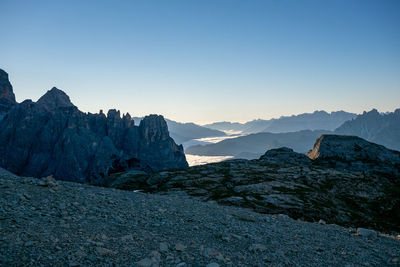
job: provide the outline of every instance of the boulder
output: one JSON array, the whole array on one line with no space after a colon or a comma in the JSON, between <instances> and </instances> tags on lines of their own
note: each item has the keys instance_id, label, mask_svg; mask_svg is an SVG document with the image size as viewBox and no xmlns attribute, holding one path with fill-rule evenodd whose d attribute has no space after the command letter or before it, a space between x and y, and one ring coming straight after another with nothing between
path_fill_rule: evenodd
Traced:
<instances>
[{"instance_id":1,"label":"boulder","mask_svg":"<svg viewBox=\"0 0 400 267\"><path fill-rule=\"evenodd\" d=\"M400 176L400 152L388 149L384 146L372 143L356 136L338 135L322 135L316 142L313 149L308 152L307 154L309 158L321 164L326 164L332 167L342 168L365 172L373 171L392 176Z\"/></svg>"}]
</instances>

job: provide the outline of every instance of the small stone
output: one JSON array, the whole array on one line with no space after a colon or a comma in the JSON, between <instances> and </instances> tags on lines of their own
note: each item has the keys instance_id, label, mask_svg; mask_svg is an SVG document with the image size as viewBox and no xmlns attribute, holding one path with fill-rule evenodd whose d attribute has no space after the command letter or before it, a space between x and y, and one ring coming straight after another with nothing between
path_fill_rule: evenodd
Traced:
<instances>
[{"instance_id":1,"label":"small stone","mask_svg":"<svg viewBox=\"0 0 400 267\"><path fill-rule=\"evenodd\" d=\"M163 242L159 244L160 251L164 253L168 252L169 251L169 247L168 243L164 242Z\"/></svg>"},{"instance_id":2,"label":"small stone","mask_svg":"<svg viewBox=\"0 0 400 267\"><path fill-rule=\"evenodd\" d=\"M263 252L267 250L267 247L261 244L253 244L249 247L249 251L254 252Z\"/></svg>"},{"instance_id":3,"label":"small stone","mask_svg":"<svg viewBox=\"0 0 400 267\"><path fill-rule=\"evenodd\" d=\"M181 243L177 243L175 246L175 250L178 251L182 252L185 251L186 247L186 246Z\"/></svg>"},{"instance_id":4,"label":"small stone","mask_svg":"<svg viewBox=\"0 0 400 267\"><path fill-rule=\"evenodd\" d=\"M188 265L184 262L180 262L182 263L179 263L175 266L178 267L184 267Z\"/></svg>"},{"instance_id":5,"label":"small stone","mask_svg":"<svg viewBox=\"0 0 400 267\"><path fill-rule=\"evenodd\" d=\"M115 254L116 254L116 252L109 249L108 249L101 247L97 247L96 249L96 253L100 256L109 256Z\"/></svg>"},{"instance_id":6,"label":"small stone","mask_svg":"<svg viewBox=\"0 0 400 267\"><path fill-rule=\"evenodd\" d=\"M71 260L71 261L68 262L68 266L71 267L77 267L81 265L77 262Z\"/></svg>"},{"instance_id":7,"label":"small stone","mask_svg":"<svg viewBox=\"0 0 400 267\"><path fill-rule=\"evenodd\" d=\"M400 259L396 257L391 259L390 258L390 262L395 264L399 264L400 263Z\"/></svg>"},{"instance_id":8,"label":"small stone","mask_svg":"<svg viewBox=\"0 0 400 267\"><path fill-rule=\"evenodd\" d=\"M133 241L133 236L130 234L127 235L123 236L119 239L123 242L132 241Z\"/></svg>"},{"instance_id":9,"label":"small stone","mask_svg":"<svg viewBox=\"0 0 400 267\"><path fill-rule=\"evenodd\" d=\"M202 255L208 258L216 257L216 256L220 255L220 253L214 249L212 248L204 248L203 252L202 250Z\"/></svg>"},{"instance_id":10,"label":"small stone","mask_svg":"<svg viewBox=\"0 0 400 267\"><path fill-rule=\"evenodd\" d=\"M141 260L137 262L136 261L136 266L141 267L151 267L153 264L152 260L149 258L145 258Z\"/></svg>"},{"instance_id":11,"label":"small stone","mask_svg":"<svg viewBox=\"0 0 400 267\"><path fill-rule=\"evenodd\" d=\"M323 220L321 219L317 222L320 224L324 225L327 223Z\"/></svg>"},{"instance_id":12,"label":"small stone","mask_svg":"<svg viewBox=\"0 0 400 267\"><path fill-rule=\"evenodd\" d=\"M32 241L29 241L25 242L24 246L26 247L30 247L33 246L33 242Z\"/></svg>"},{"instance_id":13,"label":"small stone","mask_svg":"<svg viewBox=\"0 0 400 267\"><path fill-rule=\"evenodd\" d=\"M172 255L168 255L166 258L166 261L169 262L173 262L174 261L174 257Z\"/></svg>"},{"instance_id":14,"label":"small stone","mask_svg":"<svg viewBox=\"0 0 400 267\"><path fill-rule=\"evenodd\" d=\"M157 251L152 251L150 254L151 257L153 262L159 263L161 259L161 254Z\"/></svg>"},{"instance_id":15,"label":"small stone","mask_svg":"<svg viewBox=\"0 0 400 267\"><path fill-rule=\"evenodd\" d=\"M79 250L75 255L76 257L81 258L85 258L87 255L83 250Z\"/></svg>"}]
</instances>

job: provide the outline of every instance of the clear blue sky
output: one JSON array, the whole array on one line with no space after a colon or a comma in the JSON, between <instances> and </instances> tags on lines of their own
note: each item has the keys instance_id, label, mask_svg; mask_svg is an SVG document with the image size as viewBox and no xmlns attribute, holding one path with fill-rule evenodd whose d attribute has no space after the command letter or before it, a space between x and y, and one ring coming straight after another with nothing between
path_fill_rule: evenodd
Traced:
<instances>
[{"instance_id":1,"label":"clear blue sky","mask_svg":"<svg viewBox=\"0 0 400 267\"><path fill-rule=\"evenodd\" d=\"M114 107L135 116L157 113L178 121L192 121L200 123L224 120L245 121L257 118L268 118L321 110L344 110L358 113L373 108L383 111L392 111L400 105L400 1L370 0L262 1L247 0L149 1L70 1L30 1L0 0L0 68L8 71L18 102L28 98L36 100L54 85L64 90L81 110L93 112Z\"/></svg>"}]
</instances>

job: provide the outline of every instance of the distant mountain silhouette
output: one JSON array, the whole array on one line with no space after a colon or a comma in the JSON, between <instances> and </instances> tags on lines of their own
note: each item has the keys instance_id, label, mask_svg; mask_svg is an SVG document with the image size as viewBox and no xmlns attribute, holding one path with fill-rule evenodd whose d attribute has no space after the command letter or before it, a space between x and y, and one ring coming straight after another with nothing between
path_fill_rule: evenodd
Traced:
<instances>
[{"instance_id":1,"label":"distant mountain silhouette","mask_svg":"<svg viewBox=\"0 0 400 267\"><path fill-rule=\"evenodd\" d=\"M174 140L177 144L181 144L190 140L209 137L213 137L226 136L224 132L217 130L208 128L192 123L182 123L167 119L165 119L167 123L170 135ZM143 118L139 117L133 117L134 121L138 123Z\"/></svg>"},{"instance_id":2,"label":"distant mountain silhouette","mask_svg":"<svg viewBox=\"0 0 400 267\"><path fill-rule=\"evenodd\" d=\"M215 144L191 146L185 149L185 153L206 156L234 156L237 158L244 158L248 159L257 158L263 154L267 150L282 147L288 147L299 153L306 153L314 144L315 140L323 134L331 133L329 131L319 130L303 130L303 131L284 133L260 133L224 140Z\"/></svg>"},{"instance_id":3,"label":"distant mountain silhouette","mask_svg":"<svg viewBox=\"0 0 400 267\"><path fill-rule=\"evenodd\" d=\"M244 133L251 133L266 132L275 133L294 132L304 130L325 130L332 131L334 130L345 122L354 118L357 116L356 114L340 111L329 113L322 111L316 111L312 113L306 113L290 116L283 116L278 119L264 120L260 119L251 121L246 123L240 123L220 122L204 125L206 127L223 131L241 131Z\"/></svg>"},{"instance_id":4,"label":"distant mountain silhouette","mask_svg":"<svg viewBox=\"0 0 400 267\"><path fill-rule=\"evenodd\" d=\"M390 113L384 114L379 113L376 109L374 109L368 112L365 112L352 120L346 122L335 130L335 133L340 134L353 135L358 136L367 140L378 144L383 145L391 149L400 150L400 109L396 109L395 111Z\"/></svg>"}]
</instances>

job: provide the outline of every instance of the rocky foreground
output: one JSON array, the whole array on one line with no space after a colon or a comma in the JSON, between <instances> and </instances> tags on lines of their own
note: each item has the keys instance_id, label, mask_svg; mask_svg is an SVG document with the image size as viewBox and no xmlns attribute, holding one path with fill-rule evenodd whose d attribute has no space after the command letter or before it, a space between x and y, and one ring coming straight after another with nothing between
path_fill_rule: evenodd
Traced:
<instances>
[{"instance_id":1,"label":"rocky foreground","mask_svg":"<svg viewBox=\"0 0 400 267\"><path fill-rule=\"evenodd\" d=\"M187 169L147 174L143 172L129 172L114 174L108 178L110 187L129 190L141 189L146 191L163 193L182 192L206 201L216 201L220 204L249 208L259 213L274 214L285 214L293 218L313 222L321 220L347 227L365 227L393 234L400 233L400 152L391 150L379 145L371 143L360 138L351 136L323 135L317 141L313 149L306 155L297 153L288 148L282 148L270 150L257 160L231 160L223 162L192 167Z\"/></svg>"},{"instance_id":2,"label":"rocky foreground","mask_svg":"<svg viewBox=\"0 0 400 267\"><path fill-rule=\"evenodd\" d=\"M52 178L42 179L17 177L3 170L0 174L0 266L85 266L89 265L104 266L112 265L129 266L285 266L371 266L398 265L400 257L400 241L398 237L382 235L375 231L363 229L347 229L339 226L293 220L284 215L265 215L236 207L220 206L214 202L201 202L185 195L173 194L165 196L91 186L69 182L56 181Z\"/></svg>"}]
</instances>

